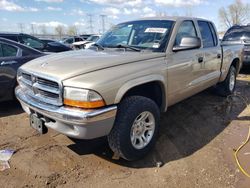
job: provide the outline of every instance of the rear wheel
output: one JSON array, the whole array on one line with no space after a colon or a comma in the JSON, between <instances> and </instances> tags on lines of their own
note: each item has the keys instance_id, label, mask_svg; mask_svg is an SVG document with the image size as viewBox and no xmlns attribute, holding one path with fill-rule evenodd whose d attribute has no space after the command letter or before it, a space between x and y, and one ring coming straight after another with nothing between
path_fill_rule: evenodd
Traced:
<instances>
[{"instance_id":1,"label":"rear wheel","mask_svg":"<svg viewBox=\"0 0 250 188\"><path fill-rule=\"evenodd\" d=\"M228 74L226 78L223 82L219 83L216 88L219 95L223 96L227 96L233 94L233 93L235 89L236 81L236 70L234 66L231 66L229 70Z\"/></svg>"},{"instance_id":2,"label":"rear wheel","mask_svg":"<svg viewBox=\"0 0 250 188\"><path fill-rule=\"evenodd\" d=\"M143 157L151 150L155 143L158 134L160 114L159 109L155 102L148 98L139 96L133 96L126 98L119 104L118 109L116 120L113 128L108 136L109 145L115 154L129 161L136 160Z\"/></svg>"}]
</instances>

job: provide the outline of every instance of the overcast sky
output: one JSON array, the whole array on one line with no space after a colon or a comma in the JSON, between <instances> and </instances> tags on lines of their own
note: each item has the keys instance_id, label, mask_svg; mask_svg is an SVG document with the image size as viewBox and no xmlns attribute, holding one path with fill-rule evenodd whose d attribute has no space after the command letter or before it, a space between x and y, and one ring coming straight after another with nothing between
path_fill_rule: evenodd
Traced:
<instances>
[{"instance_id":1,"label":"overcast sky","mask_svg":"<svg viewBox=\"0 0 250 188\"><path fill-rule=\"evenodd\" d=\"M21 24L24 28L24 32L30 33L32 23L37 33L41 31L41 25L45 25L47 29L47 32L53 32L56 26L61 25L67 27L72 25L76 25L80 33L90 33L89 22L89 14L93 15L92 17L93 21L94 31L96 33L102 30L101 20L100 15L108 15L105 19L105 26L107 30L112 24L114 24L142 17L148 17L160 15L166 15L170 16L174 15L181 16L190 15L209 19L215 22L220 31L221 30L218 17L218 9L222 7L226 7L235 0L153 0L0 0L0 31L14 31L19 32ZM250 3L250 0L241 0L244 2Z\"/></svg>"}]
</instances>

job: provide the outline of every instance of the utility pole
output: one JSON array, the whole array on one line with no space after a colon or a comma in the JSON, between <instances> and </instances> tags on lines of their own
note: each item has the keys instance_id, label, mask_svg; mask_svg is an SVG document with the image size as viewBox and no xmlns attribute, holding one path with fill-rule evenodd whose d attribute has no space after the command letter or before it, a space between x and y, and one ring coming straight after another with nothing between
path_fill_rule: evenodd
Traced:
<instances>
[{"instance_id":1,"label":"utility pole","mask_svg":"<svg viewBox=\"0 0 250 188\"><path fill-rule=\"evenodd\" d=\"M31 24L31 34L34 35L35 33L34 24Z\"/></svg>"},{"instance_id":2,"label":"utility pole","mask_svg":"<svg viewBox=\"0 0 250 188\"><path fill-rule=\"evenodd\" d=\"M108 16L106 15L100 15L102 23L102 35L105 31L105 18Z\"/></svg>"},{"instance_id":3,"label":"utility pole","mask_svg":"<svg viewBox=\"0 0 250 188\"><path fill-rule=\"evenodd\" d=\"M24 23L18 23L18 27L19 27L21 33L23 33L24 29Z\"/></svg>"},{"instance_id":4,"label":"utility pole","mask_svg":"<svg viewBox=\"0 0 250 188\"><path fill-rule=\"evenodd\" d=\"M93 15L91 14L87 14L87 15L89 18L89 24L90 34L93 34Z\"/></svg>"}]
</instances>

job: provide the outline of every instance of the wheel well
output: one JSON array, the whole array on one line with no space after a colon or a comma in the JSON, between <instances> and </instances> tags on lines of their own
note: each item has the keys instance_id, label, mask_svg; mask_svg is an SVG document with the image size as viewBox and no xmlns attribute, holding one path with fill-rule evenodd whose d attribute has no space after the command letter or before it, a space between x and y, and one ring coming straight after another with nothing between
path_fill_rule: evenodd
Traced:
<instances>
[{"instance_id":1,"label":"wheel well","mask_svg":"<svg viewBox=\"0 0 250 188\"><path fill-rule=\"evenodd\" d=\"M160 83L156 81L155 82L151 82L136 86L127 91L123 97L121 98L123 99L129 96L143 96L149 98L155 102L157 104L161 111L164 111L165 109L165 97L164 86Z\"/></svg>"},{"instance_id":2,"label":"wheel well","mask_svg":"<svg viewBox=\"0 0 250 188\"><path fill-rule=\"evenodd\" d=\"M240 69L239 65L240 67L240 63L238 62L240 62L238 58L237 58L235 59L234 59L231 65L235 67L237 74L238 74L240 70L238 69Z\"/></svg>"}]
</instances>

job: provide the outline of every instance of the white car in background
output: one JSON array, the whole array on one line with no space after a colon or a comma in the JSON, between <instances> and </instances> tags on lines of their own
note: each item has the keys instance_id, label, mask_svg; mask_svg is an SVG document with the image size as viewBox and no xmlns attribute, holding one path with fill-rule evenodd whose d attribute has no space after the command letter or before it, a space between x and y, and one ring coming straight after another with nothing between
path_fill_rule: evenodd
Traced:
<instances>
[{"instance_id":1,"label":"white car in background","mask_svg":"<svg viewBox=\"0 0 250 188\"><path fill-rule=\"evenodd\" d=\"M98 41L101 36L102 35L92 35L85 40L86 41L81 41L75 42L72 44L72 48L76 50L81 49L86 49L88 48L97 41Z\"/></svg>"}]
</instances>

